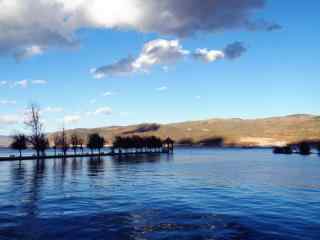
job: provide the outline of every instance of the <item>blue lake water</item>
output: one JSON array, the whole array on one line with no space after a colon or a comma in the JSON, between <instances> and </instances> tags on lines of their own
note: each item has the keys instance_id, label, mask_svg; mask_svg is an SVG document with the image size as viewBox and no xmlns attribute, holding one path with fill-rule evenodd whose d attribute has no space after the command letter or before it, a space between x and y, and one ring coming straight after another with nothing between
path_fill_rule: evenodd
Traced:
<instances>
[{"instance_id":1,"label":"blue lake water","mask_svg":"<svg viewBox=\"0 0 320 240\"><path fill-rule=\"evenodd\" d=\"M14 162L0 162L0 240L13 239L33 240L42 239L137 239L174 239L257 240L261 239L272 240L320 240L320 157L316 155L307 156L293 155L272 155L271 150L211 149L186 149L176 149L175 155L162 155L127 157L122 159L108 157L101 159L78 159Z\"/></svg>"}]
</instances>

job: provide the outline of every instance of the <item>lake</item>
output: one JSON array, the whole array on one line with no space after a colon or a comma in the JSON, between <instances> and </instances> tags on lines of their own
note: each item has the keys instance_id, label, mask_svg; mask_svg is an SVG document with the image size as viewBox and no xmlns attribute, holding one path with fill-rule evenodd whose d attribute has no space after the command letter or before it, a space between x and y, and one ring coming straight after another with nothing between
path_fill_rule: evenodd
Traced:
<instances>
[{"instance_id":1,"label":"lake","mask_svg":"<svg viewBox=\"0 0 320 240\"><path fill-rule=\"evenodd\" d=\"M307 156L293 155L273 155L271 149L200 149L182 148L176 150L174 155L159 155L118 158L106 157L102 159L78 159L13 162L0 162L0 240L13 239L33 240L40 239L121 239L173 239L258 240L262 239L295 240L320 240L320 157L316 155Z\"/></svg>"}]
</instances>

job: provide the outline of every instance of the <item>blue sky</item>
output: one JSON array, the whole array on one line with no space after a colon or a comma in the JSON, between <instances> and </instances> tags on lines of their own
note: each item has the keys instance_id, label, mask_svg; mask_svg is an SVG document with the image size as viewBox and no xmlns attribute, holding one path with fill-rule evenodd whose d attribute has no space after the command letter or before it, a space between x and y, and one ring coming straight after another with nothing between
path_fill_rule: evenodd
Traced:
<instances>
[{"instance_id":1,"label":"blue sky","mask_svg":"<svg viewBox=\"0 0 320 240\"><path fill-rule=\"evenodd\" d=\"M22 122L24 109L32 102L36 102L42 107L47 132L61 128L63 121L67 128L108 126L113 125L122 125L145 122L158 122L163 123L212 118L224 118L231 117L254 118L301 113L320 114L319 105L320 100L319 61L320 51L318 46L320 39L318 15L319 1L311 0L307 2L286 0L280 1L266 1L267 5L252 15L276 22L283 27L275 31L251 31L243 28L223 29L217 33L202 31L182 36L178 33L163 33L163 29L152 31L143 31L134 28L92 27L79 27L73 33L78 42L71 47L67 47L62 44L47 42L38 52L35 48L29 56L25 51L21 59L10 52L1 54L1 44L5 45L6 36L0 38L0 134L10 134L16 130L24 130ZM129 56L135 59L141 56L143 46L157 39L172 41L178 40L181 47L190 53L172 62L165 61L149 66L138 71L131 71L124 74L107 74L99 79L95 78L90 69L108 66ZM247 50L235 59L224 58L211 61L200 61L192 57L198 48L220 51L233 42L240 42Z\"/></svg>"}]
</instances>

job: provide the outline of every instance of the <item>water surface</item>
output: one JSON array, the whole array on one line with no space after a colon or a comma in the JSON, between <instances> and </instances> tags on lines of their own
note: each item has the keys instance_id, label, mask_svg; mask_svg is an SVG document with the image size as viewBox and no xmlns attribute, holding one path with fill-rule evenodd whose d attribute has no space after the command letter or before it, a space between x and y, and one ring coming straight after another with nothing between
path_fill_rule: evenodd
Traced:
<instances>
[{"instance_id":1,"label":"water surface","mask_svg":"<svg viewBox=\"0 0 320 240\"><path fill-rule=\"evenodd\" d=\"M101 159L78 159L13 162L0 162L0 239L118 239L236 239L257 240L262 239L315 240L320 239L320 156L314 155L305 157L298 155L272 155L271 150L207 149L177 149L174 155L162 155L127 157L122 159L108 157Z\"/></svg>"}]
</instances>

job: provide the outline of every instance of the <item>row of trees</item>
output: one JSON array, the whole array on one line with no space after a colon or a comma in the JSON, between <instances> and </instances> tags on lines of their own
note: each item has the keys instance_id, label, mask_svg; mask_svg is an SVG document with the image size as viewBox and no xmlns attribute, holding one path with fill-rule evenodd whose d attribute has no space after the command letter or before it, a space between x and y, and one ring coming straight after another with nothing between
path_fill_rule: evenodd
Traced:
<instances>
[{"instance_id":1,"label":"row of trees","mask_svg":"<svg viewBox=\"0 0 320 240\"><path fill-rule=\"evenodd\" d=\"M79 149L83 155L84 145L84 140L77 135L73 133L69 139L63 129L61 134L55 135L53 141L53 147L55 156L57 155L58 149L65 157L69 149L72 149L75 155L76 155ZM22 156L22 151L27 149L30 145L37 153L37 157L44 156L47 149L50 147L48 139L44 136L41 136L36 145L31 142L29 137L23 134L19 134L14 136L13 135L13 140L11 144L11 148L19 151L20 159ZM86 147L90 149L92 155L96 150L101 154L101 150L105 144L105 139L98 134L94 133L89 135L87 142Z\"/></svg>"},{"instance_id":2,"label":"row of trees","mask_svg":"<svg viewBox=\"0 0 320 240\"><path fill-rule=\"evenodd\" d=\"M44 156L46 151L49 147L49 141L43 129L43 124L40 118L40 109L36 104L32 104L27 112L27 116L25 124L30 130L30 136L20 134L13 136L13 141L11 145L12 149L18 150L20 154L20 159L22 156L22 151L30 147L36 151L37 158ZM123 150L124 152L133 151L147 152L154 151L161 151L165 148L169 152L173 152L173 141L169 138L164 141L157 137L153 136L149 137L132 136L130 137L117 137L113 143L113 152L116 148L120 154ZM54 153L56 156L58 150L62 152L65 157L69 149L73 149L75 156L78 150L83 153L85 143L84 139L75 133L68 137L64 127L61 132L53 136L52 143L52 148L54 149ZM89 135L85 146L90 149L92 154L96 151L101 155L101 150L105 144L105 139L98 134L94 133Z\"/></svg>"},{"instance_id":3,"label":"row of trees","mask_svg":"<svg viewBox=\"0 0 320 240\"><path fill-rule=\"evenodd\" d=\"M13 136L13 140L11 144L11 148L19 151L20 159L22 156L22 151L29 147L33 148L36 152L37 158L45 155L45 151L49 148L49 141L45 133L44 134L43 123L40 117L40 109L36 104L32 104L27 112L25 124L30 130L30 135L18 134ZM60 134L56 134L53 139L53 148L56 156L58 148L64 154L62 155L66 155L68 150L71 148L76 155L79 148L83 152L84 141L81 137L76 134L72 134L69 139L64 128ZM105 144L105 139L97 134L88 135L87 146L91 151L93 153L96 149L100 153Z\"/></svg>"},{"instance_id":4,"label":"row of trees","mask_svg":"<svg viewBox=\"0 0 320 240\"><path fill-rule=\"evenodd\" d=\"M278 147L274 148L273 152L277 154L292 154L293 152L297 152L303 155L310 155L311 153L312 146L316 148L320 154L320 142L319 142L315 144L311 144L308 142L304 141L299 143L290 145L283 147Z\"/></svg>"},{"instance_id":5,"label":"row of trees","mask_svg":"<svg viewBox=\"0 0 320 240\"><path fill-rule=\"evenodd\" d=\"M151 151L161 151L163 146L163 141L159 138L154 136L148 137L133 136L129 137L123 137L120 136L116 137L113 143L113 152L116 148L120 153L123 151L127 152L130 151L142 152Z\"/></svg>"}]
</instances>

